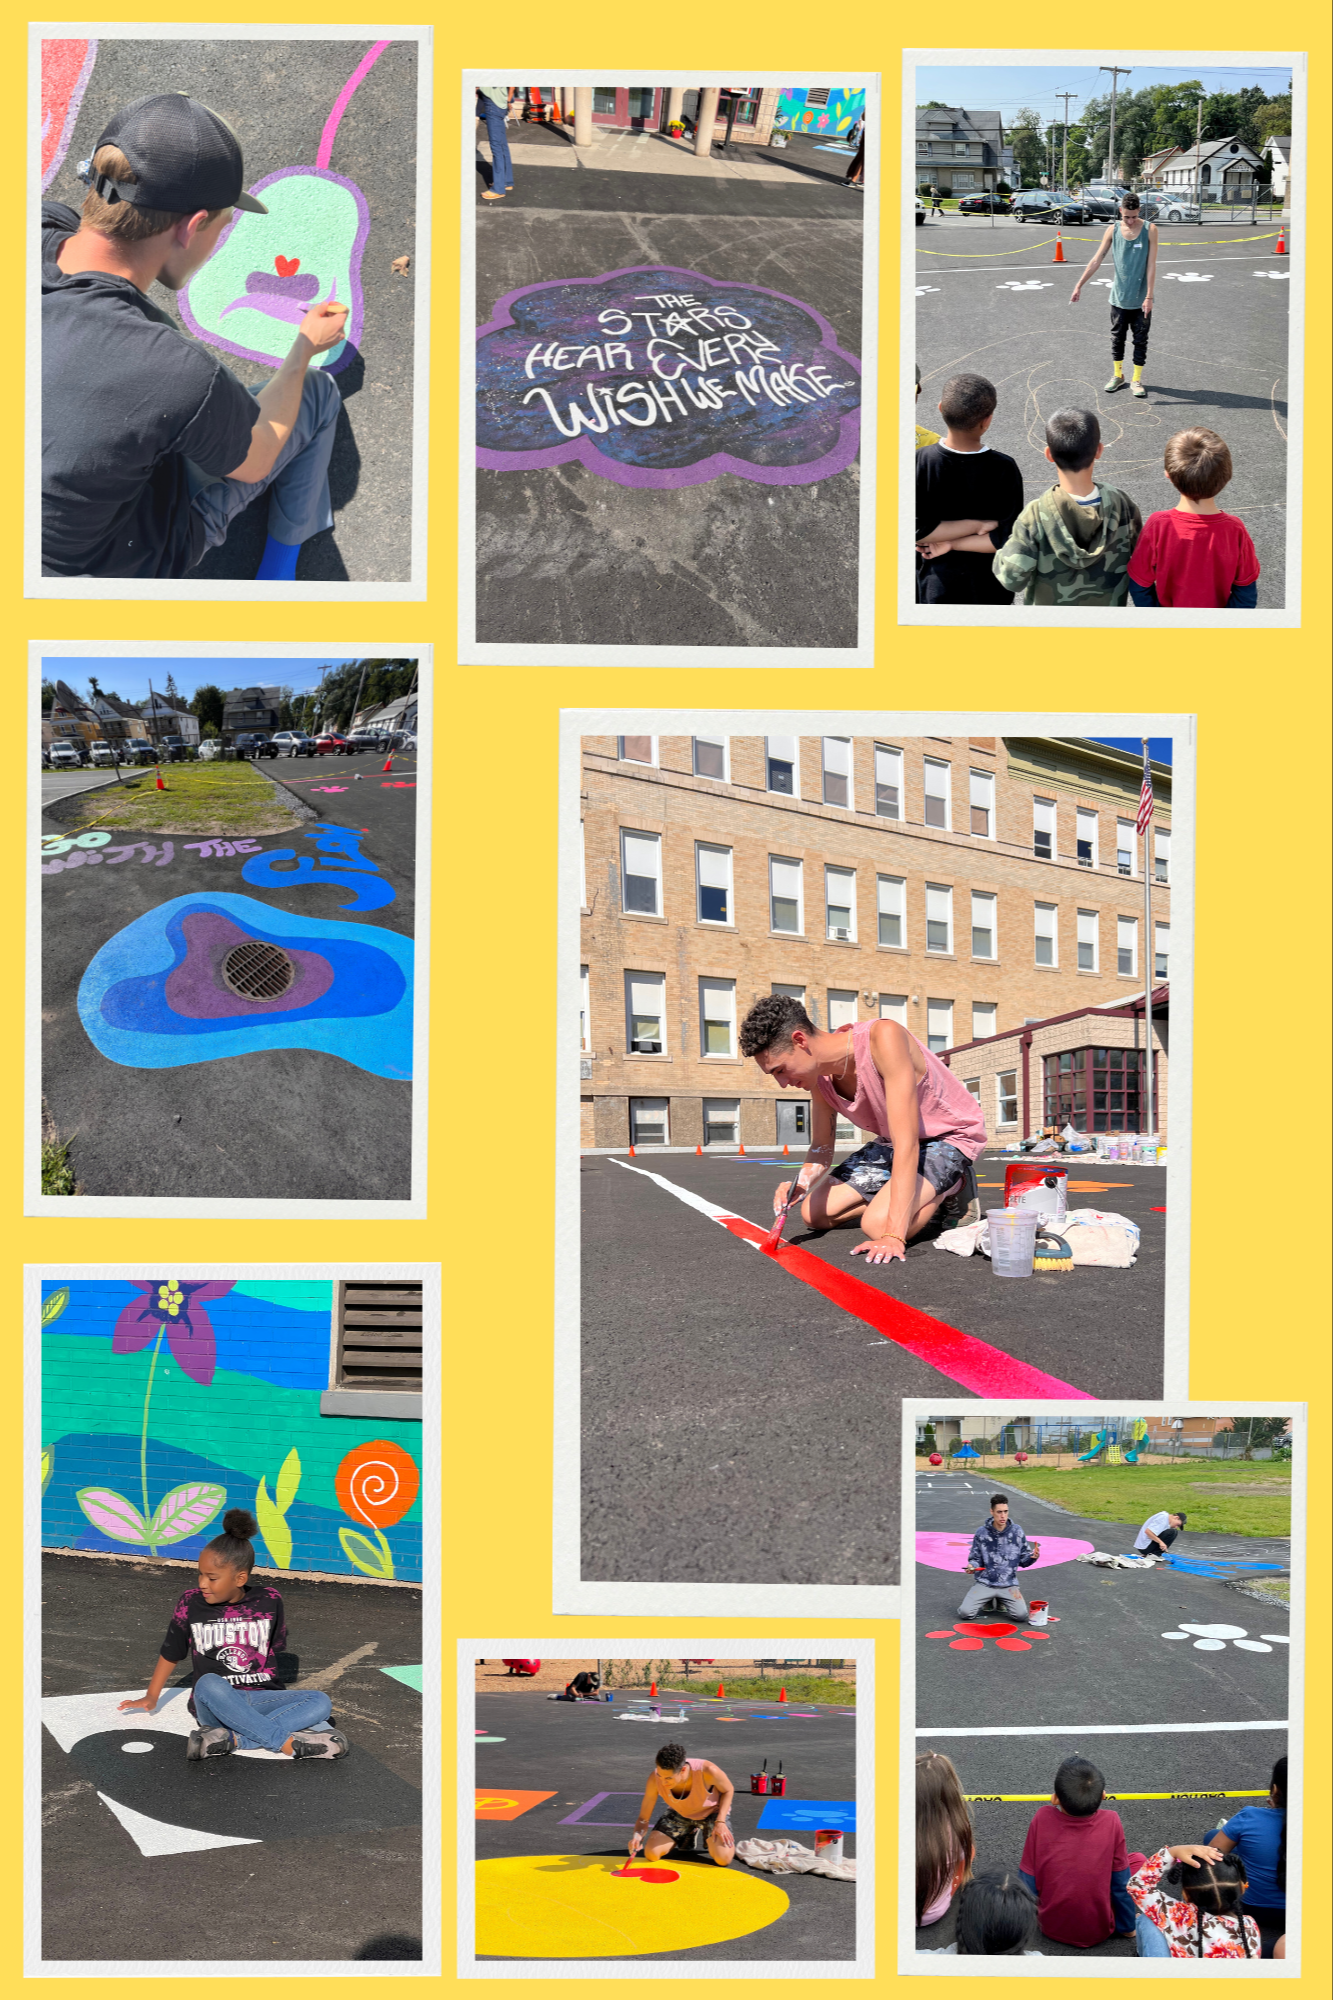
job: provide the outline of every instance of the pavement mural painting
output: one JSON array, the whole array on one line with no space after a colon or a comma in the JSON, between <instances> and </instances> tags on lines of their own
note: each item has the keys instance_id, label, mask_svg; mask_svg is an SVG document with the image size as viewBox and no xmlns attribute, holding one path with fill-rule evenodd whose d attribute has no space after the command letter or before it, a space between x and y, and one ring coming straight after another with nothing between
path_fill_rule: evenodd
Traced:
<instances>
[{"instance_id":1,"label":"pavement mural painting","mask_svg":"<svg viewBox=\"0 0 1333 2000\"><path fill-rule=\"evenodd\" d=\"M476 1948L479 1955L503 1958L601 1958L680 1950L728 1941L765 1929L788 1911L788 1896L768 1882L735 1871L701 1867L626 1869L621 1857L553 1854L516 1856L479 1862L476 1871Z\"/></svg>"},{"instance_id":2,"label":"pavement mural painting","mask_svg":"<svg viewBox=\"0 0 1333 2000\"><path fill-rule=\"evenodd\" d=\"M503 296L477 335L477 464L488 471L529 470L574 462L620 485L667 490L700 485L726 472L763 485L811 485L849 467L859 446L860 364L838 345L833 329L815 308L773 290L664 265L647 265L519 288Z\"/></svg>"},{"instance_id":3,"label":"pavement mural painting","mask_svg":"<svg viewBox=\"0 0 1333 2000\"><path fill-rule=\"evenodd\" d=\"M217 252L180 295L182 319L194 335L238 357L277 367L286 357L294 329L317 300L336 298L350 307L345 340L311 363L335 375L355 357L364 318L361 269L370 227L370 211L363 192L354 182L329 170L337 129L359 85L390 42L380 40L364 55L337 96L320 135L314 165L283 168L254 182L249 191L266 203L267 215L238 212L220 240Z\"/></svg>"},{"instance_id":4,"label":"pavement mural painting","mask_svg":"<svg viewBox=\"0 0 1333 2000\"><path fill-rule=\"evenodd\" d=\"M43 39L41 61L41 186L44 192L59 171L66 156L81 103L96 60L98 42L94 39Z\"/></svg>"},{"instance_id":5,"label":"pavement mural painting","mask_svg":"<svg viewBox=\"0 0 1333 2000\"><path fill-rule=\"evenodd\" d=\"M159 1070L269 1049L314 1049L335 1055L379 1077L411 1080L413 941L378 927L306 919L231 893L179 896L143 914L101 946L79 983L78 1012L85 1030L100 1054L125 1067ZM272 857L262 855L245 864L263 868ZM263 879L284 883L294 877L283 872Z\"/></svg>"},{"instance_id":6,"label":"pavement mural painting","mask_svg":"<svg viewBox=\"0 0 1333 2000\"><path fill-rule=\"evenodd\" d=\"M971 1542L971 1536L931 1530L919 1530L916 1534L916 1561L931 1568L960 1573L965 1569ZM1034 1569L1054 1566L1075 1560L1079 1555L1092 1552L1094 1544L1084 1539L1040 1534L1034 1537L1039 1543L1041 1552L1036 1562L1028 1566L1025 1575Z\"/></svg>"}]
</instances>

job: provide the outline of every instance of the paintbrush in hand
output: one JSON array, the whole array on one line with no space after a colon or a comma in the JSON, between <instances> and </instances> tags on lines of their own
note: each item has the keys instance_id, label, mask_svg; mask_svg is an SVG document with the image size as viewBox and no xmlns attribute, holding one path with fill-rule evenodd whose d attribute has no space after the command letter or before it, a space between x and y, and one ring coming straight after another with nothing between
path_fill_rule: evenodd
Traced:
<instances>
[{"instance_id":1,"label":"paintbrush in hand","mask_svg":"<svg viewBox=\"0 0 1333 2000\"><path fill-rule=\"evenodd\" d=\"M776 1217L761 1247L766 1252L772 1252L780 1242L788 1214L804 1200L806 1190L797 1185L796 1190Z\"/></svg>"}]
</instances>

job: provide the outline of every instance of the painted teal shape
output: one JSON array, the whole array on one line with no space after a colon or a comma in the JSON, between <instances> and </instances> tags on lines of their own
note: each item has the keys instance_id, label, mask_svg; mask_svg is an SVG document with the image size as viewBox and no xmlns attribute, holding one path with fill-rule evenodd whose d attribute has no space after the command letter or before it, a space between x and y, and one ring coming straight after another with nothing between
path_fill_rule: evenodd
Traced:
<instances>
[{"instance_id":1,"label":"painted teal shape","mask_svg":"<svg viewBox=\"0 0 1333 2000\"><path fill-rule=\"evenodd\" d=\"M373 1074L396 1080L411 1080L414 941L378 927L304 918L232 893L177 897L145 913L102 945L84 973L77 998L82 1025L101 1054L124 1067L160 1069L230 1057L264 1049L307 1048L331 1054ZM180 922L194 911L222 915L250 935L333 961L334 979L314 1004L286 1013L255 1013L243 1017L229 1000L224 1015L187 1017L172 1010L165 993L168 976L185 961Z\"/></svg>"},{"instance_id":2,"label":"painted teal shape","mask_svg":"<svg viewBox=\"0 0 1333 2000\"><path fill-rule=\"evenodd\" d=\"M358 348L364 317L361 266L370 225L368 205L358 185L324 168L296 165L258 180L250 190L269 208L266 216L240 210L220 239L218 249L179 296L182 317L190 331L205 342L244 359L275 367L285 360L303 316L315 303L335 298L349 307L344 340L311 363L333 373L346 366Z\"/></svg>"},{"instance_id":3,"label":"painted teal shape","mask_svg":"<svg viewBox=\"0 0 1333 2000\"><path fill-rule=\"evenodd\" d=\"M298 1312L325 1314L331 1311L333 1280L277 1280L268 1282L243 1278L235 1283L231 1297L247 1297Z\"/></svg>"},{"instance_id":4,"label":"painted teal shape","mask_svg":"<svg viewBox=\"0 0 1333 2000\"><path fill-rule=\"evenodd\" d=\"M424 1668L422 1664L380 1668L383 1673L420 1693L423 1692L423 1676Z\"/></svg>"}]
</instances>

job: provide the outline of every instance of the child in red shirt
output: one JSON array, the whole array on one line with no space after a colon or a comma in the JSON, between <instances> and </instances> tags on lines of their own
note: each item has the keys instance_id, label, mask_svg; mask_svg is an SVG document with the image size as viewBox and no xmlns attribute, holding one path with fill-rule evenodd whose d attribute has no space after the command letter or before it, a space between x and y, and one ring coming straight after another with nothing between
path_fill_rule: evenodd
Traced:
<instances>
[{"instance_id":1,"label":"child in red shirt","mask_svg":"<svg viewBox=\"0 0 1333 2000\"><path fill-rule=\"evenodd\" d=\"M1225 441L1215 431L1196 426L1170 438L1164 456L1165 476L1181 495L1174 510L1151 513L1143 527L1128 567L1130 596L1137 607L1198 608L1256 608L1260 565L1250 536L1241 519L1218 508L1216 497L1232 479L1232 459Z\"/></svg>"},{"instance_id":2,"label":"child in red shirt","mask_svg":"<svg viewBox=\"0 0 1333 2000\"><path fill-rule=\"evenodd\" d=\"M1029 1825L1020 1864L1022 1879L1038 1898L1039 1923L1044 1936L1081 1949L1101 1945L1114 1933L1134 1933L1136 1912L1125 1885L1144 1857L1127 1854L1122 1826L1117 1813L1101 1810L1105 1787L1102 1773L1084 1758L1067 1757L1056 1773L1051 1801L1039 1808Z\"/></svg>"}]
</instances>

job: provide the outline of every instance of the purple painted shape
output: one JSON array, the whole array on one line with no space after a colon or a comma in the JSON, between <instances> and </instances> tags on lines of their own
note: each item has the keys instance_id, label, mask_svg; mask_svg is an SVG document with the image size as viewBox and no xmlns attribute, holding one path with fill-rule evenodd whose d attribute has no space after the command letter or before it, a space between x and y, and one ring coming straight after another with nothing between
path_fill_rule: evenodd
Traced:
<instances>
[{"instance_id":1,"label":"purple painted shape","mask_svg":"<svg viewBox=\"0 0 1333 2000\"><path fill-rule=\"evenodd\" d=\"M90 38L79 74L70 93L55 150L41 178L41 188L44 193L58 173L65 160L83 98L94 66L98 50L98 41ZM44 146L49 130L50 113L43 123L41 138Z\"/></svg>"},{"instance_id":2,"label":"purple painted shape","mask_svg":"<svg viewBox=\"0 0 1333 2000\"><path fill-rule=\"evenodd\" d=\"M838 439L832 448L818 459L794 466L761 466L722 451L687 466L650 469L613 460L597 449L595 438L585 434L536 451L504 452L477 446L476 457L478 468L499 471L541 469L573 461L616 484L644 489L679 489L703 483L728 472L762 485L808 485L846 469L859 452L859 409L841 418ZM819 330L820 344L861 374L860 360L839 347L833 328L814 306L768 287L741 281L726 281L679 267L650 264L618 268L590 278L562 279L516 288L497 301L491 319L477 329L476 340L514 328L513 303L534 293L575 285L595 285L645 272L663 272L716 289L755 293L782 301L808 315Z\"/></svg>"},{"instance_id":3,"label":"purple painted shape","mask_svg":"<svg viewBox=\"0 0 1333 2000\"><path fill-rule=\"evenodd\" d=\"M286 993L270 1000L248 1000L230 992L222 981L221 960L232 947L246 941L248 934L216 912L199 912L185 916L182 925L188 948L186 959L169 974L165 987L166 1002L173 1012L191 1020L275 1014L310 1004L328 990L333 978L332 966L319 953L288 950L297 968L295 982Z\"/></svg>"},{"instance_id":4,"label":"purple painted shape","mask_svg":"<svg viewBox=\"0 0 1333 2000\"><path fill-rule=\"evenodd\" d=\"M300 299L282 296L276 293L256 290L247 293L246 297L237 300L223 309L222 318L232 312L245 308L261 312L280 321L299 327L309 309L308 303Z\"/></svg>"},{"instance_id":5,"label":"purple painted shape","mask_svg":"<svg viewBox=\"0 0 1333 2000\"><path fill-rule=\"evenodd\" d=\"M603 1791L595 1795L578 1808L575 1812L557 1823L561 1825L570 1825L583 1823L586 1815L607 1799L619 1796L633 1800L639 1795L631 1793L625 1794ZM596 1825L613 1827L632 1826L636 1823L633 1815L629 1820L622 1822L596 1821Z\"/></svg>"},{"instance_id":6,"label":"purple painted shape","mask_svg":"<svg viewBox=\"0 0 1333 2000\"><path fill-rule=\"evenodd\" d=\"M314 298L318 290L318 278L309 274L282 276L273 271L257 271L248 274L246 280L246 294L264 293L309 300Z\"/></svg>"}]
</instances>

